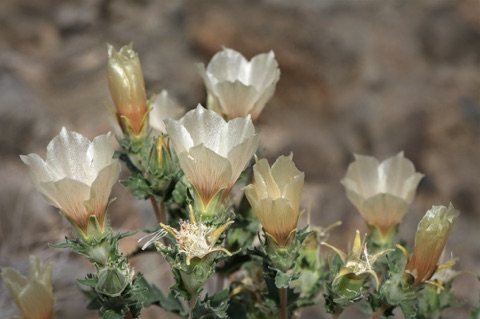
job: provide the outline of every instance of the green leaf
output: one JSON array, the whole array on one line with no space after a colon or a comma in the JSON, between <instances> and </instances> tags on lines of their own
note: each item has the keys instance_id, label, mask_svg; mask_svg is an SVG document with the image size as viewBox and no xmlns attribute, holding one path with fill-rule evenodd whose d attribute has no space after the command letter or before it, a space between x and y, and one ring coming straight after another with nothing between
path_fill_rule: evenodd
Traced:
<instances>
[{"instance_id":1,"label":"green leaf","mask_svg":"<svg viewBox=\"0 0 480 319\"><path fill-rule=\"evenodd\" d=\"M124 316L115 312L116 311L110 310L106 310L108 311L105 311L102 317L102 319L124 319Z\"/></svg>"},{"instance_id":2,"label":"green leaf","mask_svg":"<svg viewBox=\"0 0 480 319\"><path fill-rule=\"evenodd\" d=\"M218 292L211 296L206 295L204 301L198 301L194 308L192 312L192 317L197 319L225 319L229 318L227 311L229 307L229 289L225 289L219 292Z\"/></svg>"},{"instance_id":3,"label":"green leaf","mask_svg":"<svg viewBox=\"0 0 480 319\"><path fill-rule=\"evenodd\" d=\"M277 288L288 288L289 286L289 284L292 278L292 276L286 273L280 272L282 271L277 271L275 278L275 284Z\"/></svg>"}]
</instances>

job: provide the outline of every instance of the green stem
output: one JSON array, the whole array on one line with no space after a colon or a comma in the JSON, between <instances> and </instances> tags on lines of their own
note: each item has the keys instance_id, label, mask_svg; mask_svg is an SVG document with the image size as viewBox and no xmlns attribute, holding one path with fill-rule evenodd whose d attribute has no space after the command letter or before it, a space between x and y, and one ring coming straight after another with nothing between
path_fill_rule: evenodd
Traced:
<instances>
[{"instance_id":1,"label":"green stem","mask_svg":"<svg viewBox=\"0 0 480 319\"><path fill-rule=\"evenodd\" d=\"M189 301L189 317L190 319L194 319L193 316L193 309L194 309L197 302L197 300L199 295L200 294L196 293L192 295L190 300Z\"/></svg>"},{"instance_id":2,"label":"green stem","mask_svg":"<svg viewBox=\"0 0 480 319\"><path fill-rule=\"evenodd\" d=\"M281 319L288 319L287 302L288 301L287 298L288 298L287 293L287 288L280 288L280 292L279 290L280 295Z\"/></svg>"}]
</instances>

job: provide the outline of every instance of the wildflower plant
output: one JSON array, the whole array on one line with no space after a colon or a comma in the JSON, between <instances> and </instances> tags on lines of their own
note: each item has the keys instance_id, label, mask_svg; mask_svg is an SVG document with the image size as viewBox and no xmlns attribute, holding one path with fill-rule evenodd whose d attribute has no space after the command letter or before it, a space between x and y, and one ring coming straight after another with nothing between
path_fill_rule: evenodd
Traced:
<instances>
[{"instance_id":1,"label":"wildflower plant","mask_svg":"<svg viewBox=\"0 0 480 319\"><path fill-rule=\"evenodd\" d=\"M440 259L459 213L453 206L433 206L419 223L413 253L398 241L398 228L412 201L423 174L416 172L413 163L400 153L382 162L372 157L356 155L343 180L347 196L368 225L368 234L362 238L358 229L348 253L327 242L328 235L341 221L326 228L311 224L300 228L303 210L301 199L305 175L294 162L293 155L281 156L270 166L267 159L256 157L260 139L253 122L273 95L280 71L273 52L261 54L248 61L238 52L227 48L215 55L207 66L197 65L208 94L207 109L200 105L187 112L165 91L147 101L139 57L130 44L118 50L108 46L108 81L113 103L112 111L119 127L116 134L121 149L114 150L108 133L90 140L65 128L49 143L45 161L35 154L21 155L21 159L29 168L34 185L48 202L59 209L75 231L74 237L52 247L69 249L85 257L92 265L92 273L77 281L86 287L82 290L90 298L89 309L96 309L104 319L137 318L145 307L156 306L185 318L299 318L304 307L321 303L337 319L347 307L357 304L374 318L389 318L397 308L407 318L438 318L444 309L459 305L451 286L458 272L451 269L455 262L439 263ZM120 174L123 161L130 175L120 182L130 189L135 197L150 201L157 223L148 226L148 233L132 255L159 253L169 264L174 283L167 292L148 282L118 249L119 241L135 232L115 233L110 227L110 219L116 218L110 193ZM1 270L2 280L25 318L54 318L50 265L33 258L28 279L9 267Z\"/></svg>"}]
</instances>

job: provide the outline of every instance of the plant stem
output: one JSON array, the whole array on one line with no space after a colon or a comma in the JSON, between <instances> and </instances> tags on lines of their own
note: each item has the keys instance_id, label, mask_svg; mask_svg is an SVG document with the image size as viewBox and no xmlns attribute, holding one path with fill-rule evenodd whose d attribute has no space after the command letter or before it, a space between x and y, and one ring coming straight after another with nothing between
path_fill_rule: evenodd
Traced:
<instances>
[{"instance_id":1,"label":"plant stem","mask_svg":"<svg viewBox=\"0 0 480 319\"><path fill-rule=\"evenodd\" d=\"M386 309L388 309L388 307L387 306L383 306L377 311L372 313L372 319L378 319L382 316Z\"/></svg>"},{"instance_id":2,"label":"plant stem","mask_svg":"<svg viewBox=\"0 0 480 319\"><path fill-rule=\"evenodd\" d=\"M281 315L281 319L286 319L288 318L287 303L287 288L280 288L279 292L280 294L280 299Z\"/></svg>"},{"instance_id":3,"label":"plant stem","mask_svg":"<svg viewBox=\"0 0 480 319\"><path fill-rule=\"evenodd\" d=\"M189 301L189 318L192 319L193 319L193 310L196 304L198 297L198 293L196 293L192 295L190 300Z\"/></svg>"},{"instance_id":4,"label":"plant stem","mask_svg":"<svg viewBox=\"0 0 480 319\"><path fill-rule=\"evenodd\" d=\"M154 212L156 218L158 223L161 223L166 224L165 204L163 201L160 203L160 207L158 204L154 196L152 195L151 194L150 199Z\"/></svg>"}]
</instances>

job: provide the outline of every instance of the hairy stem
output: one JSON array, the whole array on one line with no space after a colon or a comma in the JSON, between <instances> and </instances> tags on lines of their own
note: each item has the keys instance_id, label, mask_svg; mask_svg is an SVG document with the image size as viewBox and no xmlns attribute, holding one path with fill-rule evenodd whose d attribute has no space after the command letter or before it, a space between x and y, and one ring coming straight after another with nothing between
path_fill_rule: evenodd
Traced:
<instances>
[{"instance_id":1,"label":"hairy stem","mask_svg":"<svg viewBox=\"0 0 480 319\"><path fill-rule=\"evenodd\" d=\"M286 319L288 318L287 303L287 288L280 288L280 292L279 290L280 295L281 319Z\"/></svg>"}]
</instances>

